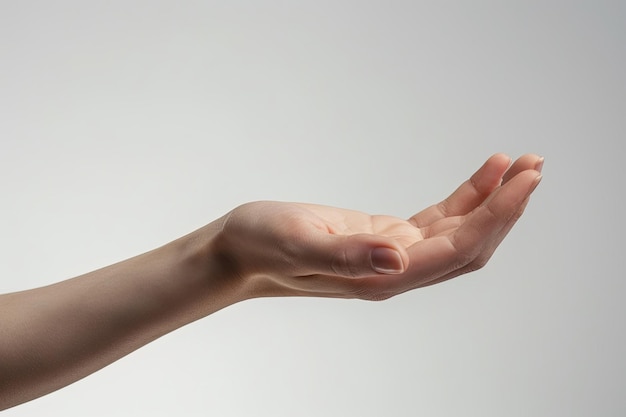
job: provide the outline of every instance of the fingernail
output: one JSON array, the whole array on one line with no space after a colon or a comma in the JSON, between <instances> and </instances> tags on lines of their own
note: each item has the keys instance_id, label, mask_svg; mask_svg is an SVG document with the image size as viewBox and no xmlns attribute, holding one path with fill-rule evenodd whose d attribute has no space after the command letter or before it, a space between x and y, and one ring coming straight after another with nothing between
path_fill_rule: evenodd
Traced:
<instances>
[{"instance_id":1,"label":"fingernail","mask_svg":"<svg viewBox=\"0 0 626 417\"><path fill-rule=\"evenodd\" d=\"M399 274L404 272L404 266L400 254L395 250L388 248L376 248L372 250L370 255L372 268L377 272L383 274Z\"/></svg>"},{"instance_id":2,"label":"fingernail","mask_svg":"<svg viewBox=\"0 0 626 417\"><path fill-rule=\"evenodd\" d=\"M541 172L543 167L545 157L540 157L539 161L536 163L535 170L539 172Z\"/></svg>"}]
</instances>

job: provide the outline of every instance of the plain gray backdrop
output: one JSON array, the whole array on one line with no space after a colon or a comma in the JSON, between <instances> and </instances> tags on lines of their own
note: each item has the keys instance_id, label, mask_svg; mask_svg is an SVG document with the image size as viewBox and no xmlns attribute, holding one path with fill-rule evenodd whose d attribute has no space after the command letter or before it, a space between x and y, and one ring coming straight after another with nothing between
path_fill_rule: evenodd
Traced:
<instances>
[{"instance_id":1,"label":"plain gray backdrop","mask_svg":"<svg viewBox=\"0 0 626 417\"><path fill-rule=\"evenodd\" d=\"M154 248L206 224L243 202L264 199L312 202L406 217L445 197L496 151L516 157L529 151L545 156L544 178L525 214L485 269L455 280L378 303L351 300L299 299L262 299L237 304L166 336L93 375L55 393L7 411L6 416L418 416L617 416L626 413L624 234L623 140L626 132L626 5L624 1L254 1L0 1L0 251L0 293L32 288L75 276Z\"/></svg>"}]
</instances>

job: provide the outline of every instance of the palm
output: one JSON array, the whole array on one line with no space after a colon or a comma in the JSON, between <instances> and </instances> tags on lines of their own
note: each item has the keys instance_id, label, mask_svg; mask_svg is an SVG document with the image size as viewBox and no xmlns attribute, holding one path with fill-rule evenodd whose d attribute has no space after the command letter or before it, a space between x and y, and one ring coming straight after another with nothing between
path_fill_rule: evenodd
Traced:
<instances>
[{"instance_id":1,"label":"palm","mask_svg":"<svg viewBox=\"0 0 626 417\"><path fill-rule=\"evenodd\" d=\"M496 155L446 199L418 213L407 220L385 215L370 215L362 212L311 205L302 206L325 222L329 233L344 235L371 234L393 239L407 250L410 260L409 270L398 279L374 279L364 284L368 287L365 296L369 298L383 298L415 288L443 281L482 267L487 261L518 219L528 200L528 186L536 175L535 171L527 172L525 176L519 176L516 181L510 181L525 171L541 168L541 159L534 155L525 155L508 168L509 161L502 155ZM508 187L501 186L512 182Z\"/></svg>"},{"instance_id":2,"label":"palm","mask_svg":"<svg viewBox=\"0 0 626 417\"><path fill-rule=\"evenodd\" d=\"M406 220L386 215L372 215L357 211L310 204L258 203L236 210L224 226L234 232L227 235L246 237L232 243L241 248L248 248L237 263L244 269L251 269L253 274L270 278L263 286L269 294L290 294L381 299L415 288L436 283L482 267L490 257L521 214L538 177L535 168L540 169L541 159L534 155L525 155L508 168L510 159L503 155L495 155L445 200L422 211ZM371 250L382 247L395 250L402 259L402 273L393 276L377 273L370 262ZM274 256L268 256L268 249L274 249ZM261 223L268 227L259 229Z\"/></svg>"},{"instance_id":3,"label":"palm","mask_svg":"<svg viewBox=\"0 0 626 417\"><path fill-rule=\"evenodd\" d=\"M371 215L358 211L308 204L297 204L301 207L323 221L328 232L333 234L342 235L369 234L382 236L394 239L406 248L422 240L426 237L425 232L420 228L410 222L393 216L383 215Z\"/></svg>"}]
</instances>

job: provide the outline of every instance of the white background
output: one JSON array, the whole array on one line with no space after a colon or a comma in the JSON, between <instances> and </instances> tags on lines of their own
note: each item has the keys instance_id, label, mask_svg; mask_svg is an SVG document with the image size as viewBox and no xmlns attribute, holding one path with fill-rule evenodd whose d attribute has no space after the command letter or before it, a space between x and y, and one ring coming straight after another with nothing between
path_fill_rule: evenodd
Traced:
<instances>
[{"instance_id":1,"label":"white background","mask_svg":"<svg viewBox=\"0 0 626 417\"><path fill-rule=\"evenodd\" d=\"M623 140L626 132L626 7L623 1L418 2L414 1L256 1L0 1L0 251L0 292L16 291L62 280L141 253L188 233L248 200L269 199L313 202L405 217L445 197L493 153L545 155L544 178L524 216L484 270L441 285L406 294L381 303L317 299L264 299L237 304L166 336L89 377L48 396L6 411L5 416L396 416L617 416L626 413L624 234Z\"/></svg>"}]
</instances>

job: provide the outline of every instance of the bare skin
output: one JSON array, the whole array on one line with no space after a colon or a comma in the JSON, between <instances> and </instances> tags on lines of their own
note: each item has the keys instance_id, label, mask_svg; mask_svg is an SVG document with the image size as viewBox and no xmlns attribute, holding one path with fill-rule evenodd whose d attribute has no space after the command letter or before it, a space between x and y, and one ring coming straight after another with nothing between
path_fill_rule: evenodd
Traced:
<instances>
[{"instance_id":1,"label":"bare skin","mask_svg":"<svg viewBox=\"0 0 626 417\"><path fill-rule=\"evenodd\" d=\"M522 156L512 166L508 155L498 154L493 156L467 181L445 200L405 220L385 215L371 215L356 211L302 203L258 202L245 204L204 227L158 249L84 275L48 286L0 296L0 410L34 399L78 380L165 334L232 304L251 298L275 296L310 296L382 300L410 290L438 283L483 267L522 214L531 194L541 179L542 158L531 154Z\"/></svg>"}]
</instances>

